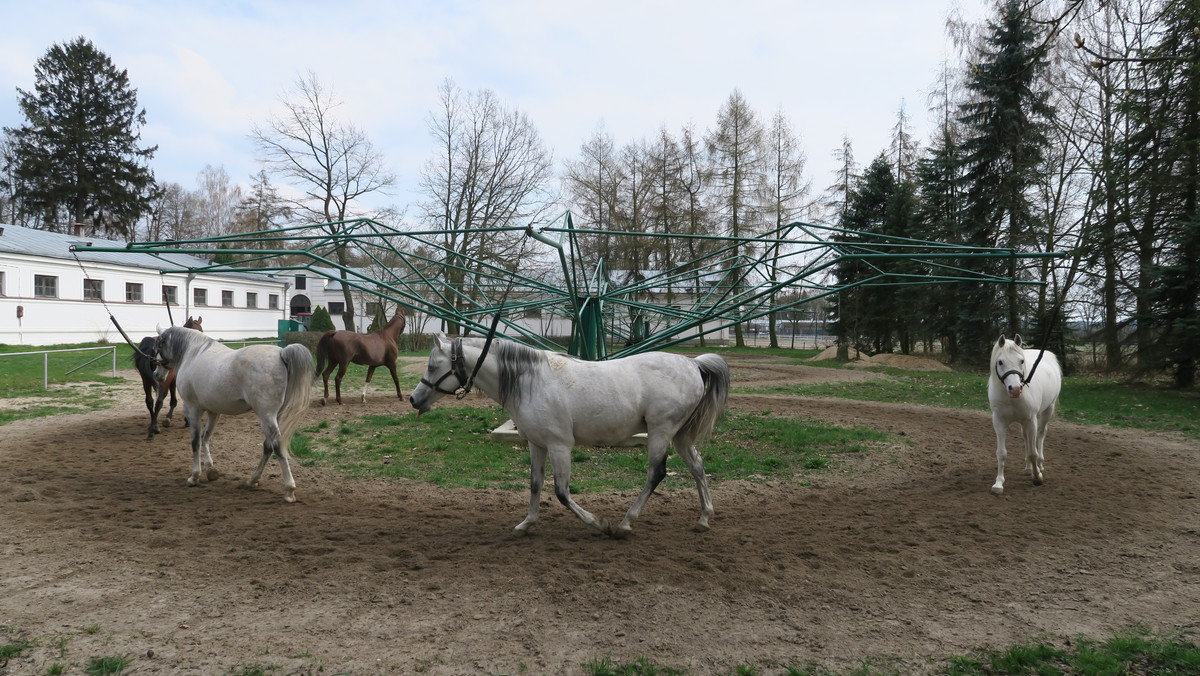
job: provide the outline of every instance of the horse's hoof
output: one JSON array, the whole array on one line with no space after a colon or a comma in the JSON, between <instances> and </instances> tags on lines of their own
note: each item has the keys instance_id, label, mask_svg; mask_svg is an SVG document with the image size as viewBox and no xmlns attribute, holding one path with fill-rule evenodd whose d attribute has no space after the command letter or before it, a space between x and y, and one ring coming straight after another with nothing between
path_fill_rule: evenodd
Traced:
<instances>
[{"instance_id":1,"label":"horse's hoof","mask_svg":"<svg viewBox=\"0 0 1200 676\"><path fill-rule=\"evenodd\" d=\"M513 529L512 534L519 537L525 537L529 535L529 530L517 527Z\"/></svg>"},{"instance_id":2,"label":"horse's hoof","mask_svg":"<svg viewBox=\"0 0 1200 676\"><path fill-rule=\"evenodd\" d=\"M168 418L161 420L159 424L164 428L168 428L171 427L171 421L169 417Z\"/></svg>"},{"instance_id":3,"label":"horse's hoof","mask_svg":"<svg viewBox=\"0 0 1200 676\"><path fill-rule=\"evenodd\" d=\"M321 398L320 401L321 406L326 406L327 404L327 402L325 398Z\"/></svg>"},{"instance_id":4,"label":"horse's hoof","mask_svg":"<svg viewBox=\"0 0 1200 676\"><path fill-rule=\"evenodd\" d=\"M1035 477L1033 480L1033 484L1037 486L1039 486L1043 485L1044 481L1042 477Z\"/></svg>"},{"instance_id":5,"label":"horse's hoof","mask_svg":"<svg viewBox=\"0 0 1200 676\"><path fill-rule=\"evenodd\" d=\"M285 503L296 503L296 498L293 492L285 494L283 499Z\"/></svg>"},{"instance_id":6,"label":"horse's hoof","mask_svg":"<svg viewBox=\"0 0 1200 676\"><path fill-rule=\"evenodd\" d=\"M618 527L611 530L609 534L613 539L621 540L628 539L632 534L632 527Z\"/></svg>"},{"instance_id":7,"label":"horse's hoof","mask_svg":"<svg viewBox=\"0 0 1200 676\"><path fill-rule=\"evenodd\" d=\"M991 489L991 493L998 496L1003 494L1003 490L1004 490L1002 486L993 486Z\"/></svg>"},{"instance_id":8,"label":"horse's hoof","mask_svg":"<svg viewBox=\"0 0 1200 676\"><path fill-rule=\"evenodd\" d=\"M211 482L218 480L220 476L219 472L214 468L209 468L206 474L207 480Z\"/></svg>"},{"instance_id":9,"label":"horse's hoof","mask_svg":"<svg viewBox=\"0 0 1200 676\"><path fill-rule=\"evenodd\" d=\"M710 530L710 527L706 524L702 523L698 523L694 525L693 530L695 532L706 532Z\"/></svg>"}]
</instances>

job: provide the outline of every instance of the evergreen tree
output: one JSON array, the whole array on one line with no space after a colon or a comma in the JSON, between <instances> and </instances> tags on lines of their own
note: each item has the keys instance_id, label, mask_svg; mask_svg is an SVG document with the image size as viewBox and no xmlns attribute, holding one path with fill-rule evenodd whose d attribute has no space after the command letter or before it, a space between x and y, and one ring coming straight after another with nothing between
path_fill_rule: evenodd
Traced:
<instances>
[{"instance_id":1,"label":"evergreen tree","mask_svg":"<svg viewBox=\"0 0 1200 676\"><path fill-rule=\"evenodd\" d=\"M1193 2L1163 2L1157 21L1160 37L1141 57L1146 86L1131 92L1131 108L1140 128L1131 136L1129 153L1135 160L1135 188L1142 204L1151 205L1161 225L1158 240L1153 243L1159 254L1153 261L1143 261L1141 287L1149 302L1139 311L1139 343L1153 339L1160 343L1154 351L1139 351L1139 357L1153 356L1152 365L1170 367L1177 387L1194 386L1200 350L1200 184L1200 4Z\"/></svg>"},{"instance_id":2,"label":"evergreen tree","mask_svg":"<svg viewBox=\"0 0 1200 676\"><path fill-rule=\"evenodd\" d=\"M984 247L1002 246L1020 248L1032 243L1031 233L1040 227L1029 198L1030 188L1037 183L1037 173L1047 141L1045 126L1054 113L1039 79L1047 64L1045 44L1030 11L1017 0L1007 0L999 6L999 16L988 24L984 42L966 84L972 98L961 106L961 121L964 125L966 212L957 240L963 244ZM958 308L961 314L958 331L963 357L976 362L985 360L997 326L1004 320L1011 332L1021 327L1021 310L1015 285L1006 285L1004 300L998 299L995 285L969 282L960 289ZM968 267L985 273L1015 277L1018 273L1015 258L1002 263L968 263Z\"/></svg>"},{"instance_id":3,"label":"evergreen tree","mask_svg":"<svg viewBox=\"0 0 1200 676\"><path fill-rule=\"evenodd\" d=\"M327 309L323 306L317 306L313 311L308 329L310 331L323 333L331 330L335 330L335 327Z\"/></svg>"},{"instance_id":4,"label":"evergreen tree","mask_svg":"<svg viewBox=\"0 0 1200 676\"><path fill-rule=\"evenodd\" d=\"M154 177L147 165L158 147L139 148L140 129L145 123L145 110L138 108L136 90L132 88L126 71L117 69L109 57L82 36L64 45L55 45L36 63L34 92L18 91L18 104L28 123L19 128L5 130L14 140L15 199L21 202L21 211L30 216L33 226L63 232L74 224L86 224L91 231L130 237L141 217L150 211Z\"/></svg>"}]
</instances>

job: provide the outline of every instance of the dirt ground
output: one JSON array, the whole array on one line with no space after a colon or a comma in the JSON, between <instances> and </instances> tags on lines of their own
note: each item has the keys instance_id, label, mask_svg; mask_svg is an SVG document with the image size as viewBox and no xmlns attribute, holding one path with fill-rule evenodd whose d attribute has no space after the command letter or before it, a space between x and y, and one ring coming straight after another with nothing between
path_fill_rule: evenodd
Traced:
<instances>
[{"instance_id":1,"label":"dirt ground","mask_svg":"<svg viewBox=\"0 0 1200 676\"><path fill-rule=\"evenodd\" d=\"M526 511L526 493L438 489L418 483L345 479L328 470L296 467L298 504L284 504L274 461L258 490L236 488L256 462L261 441L254 417L223 418L215 436L214 457L223 479L192 489L184 485L191 464L186 430L176 425L147 443L140 388L132 382L115 409L16 422L0 430L0 644L29 639L37 644L0 673L43 674L56 661L80 674L88 657L132 655L131 673L223 674L247 666L271 667L277 673L578 674L589 659L630 662L639 656L696 674L730 674L741 664L756 664L760 675L812 664L849 670L865 659L918 672L940 658L1029 639L1103 638L1135 626L1158 631L1200 628L1200 447L1179 437L1054 422L1047 441L1047 483L1035 488L1010 454L1005 496L993 497L994 436L986 413L919 406L733 394L730 407L884 429L900 438L895 448L842 464L807 480L715 483L713 530L692 532L699 505L686 477L671 477L650 501L629 540L614 541L589 530L556 501L547 500L532 537L510 534ZM881 373L733 361L734 384L877 378ZM413 411L380 388L363 403L309 408L310 421L393 411L402 425ZM601 517L619 520L634 494L584 494L580 503Z\"/></svg>"}]
</instances>

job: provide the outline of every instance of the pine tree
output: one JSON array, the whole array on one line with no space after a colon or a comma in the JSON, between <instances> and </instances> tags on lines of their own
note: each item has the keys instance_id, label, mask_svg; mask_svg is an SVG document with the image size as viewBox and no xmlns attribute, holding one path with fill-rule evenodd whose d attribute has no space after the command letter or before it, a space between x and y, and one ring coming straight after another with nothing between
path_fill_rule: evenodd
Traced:
<instances>
[{"instance_id":1,"label":"pine tree","mask_svg":"<svg viewBox=\"0 0 1200 676\"><path fill-rule=\"evenodd\" d=\"M1161 230L1154 244L1158 257L1142 263L1141 289L1148 303L1139 309L1139 344L1152 339L1159 343L1153 351L1139 351L1139 357L1153 355L1153 365L1171 368L1176 386L1183 388L1194 386L1200 353L1200 159L1200 6L1195 2L1164 3L1157 19L1159 38L1141 57L1146 86L1132 92L1130 108L1141 127L1131 136L1129 153L1135 160L1135 191L1140 195L1142 204L1154 204Z\"/></svg>"},{"instance_id":2,"label":"pine tree","mask_svg":"<svg viewBox=\"0 0 1200 676\"><path fill-rule=\"evenodd\" d=\"M35 84L33 93L18 89L18 104L28 123L19 128L4 130L15 140L15 198L21 202L21 212L32 215L33 226L64 232L73 224L85 224L93 231L130 237L141 217L150 211L154 177L147 165L158 147L139 148L140 129L145 123L145 110L138 108L136 90L132 88L126 71L117 69L109 57L82 36L66 44L52 46L35 66Z\"/></svg>"},{"instance_id":3,"label":"pine tree","mask_svg":"<svg viewBox=\"0 0 1200 676\"><path fill-rule=\"evenodd\" d=\"M1039 227L1028 192L1037 183L1037 173L1047 141L1045 126L1054 114L1039 78L1047 66L1046 47L1031 14L1018 0L1007 0L999 7L1000 15L988 24L988 33L966 85L972 98L961 107L961 121L964 125L966 212L959 241L970 246L1023 248L1032 242L1031 233ZM959 302L960 320L958 330L963 356L972 361L984 361L996 326L1004 320L1011 331L1020 329L1022 315L1015 285L1007 285L1004 298L998 298L996 286L982 283L965 284ZM979 272L1015 277L1017 273L1015 258L1003 263L968 264Z\"/></svg>"},{"instance_id":4,"label":"pine tree","mask_svg":"<svg viewBox=\"0 0 1200 676\"><path fill-rule=\"evenodd\" d=\"M324 332L336 329L327 309L323 306L317 306L313 311L308 329L308 331L325 333Z\"/></svg>"}]
</instances>

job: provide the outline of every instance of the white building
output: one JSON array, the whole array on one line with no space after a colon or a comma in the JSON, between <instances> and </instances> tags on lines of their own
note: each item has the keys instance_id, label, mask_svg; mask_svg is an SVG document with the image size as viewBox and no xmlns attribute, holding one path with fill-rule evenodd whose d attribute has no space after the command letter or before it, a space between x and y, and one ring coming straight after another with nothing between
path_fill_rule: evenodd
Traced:
<instances>
[{"instance_id":1,"label":"white building","mask_svg":"<svg viewBox=\"0 0 1200 676\"><path fill-rule=\"evenodd\" d=\"M252 272L166 273L162 270L208 266L206 260L182 254L153 255L141 253L88 251L89 246L122 247L125 243L0 224L0 343L26 345L68 344L95 341L122 342L122 338L110 318L110 312L133 341L154 333L157 325L182 324L188 316L202 316L205 333L223 340L276 337L280 320L289 318L289 280ZM73 255L69 248L74 245L79 250ZM171 302L170 316L165 303Z\"/></svg>"}]
</instances>

